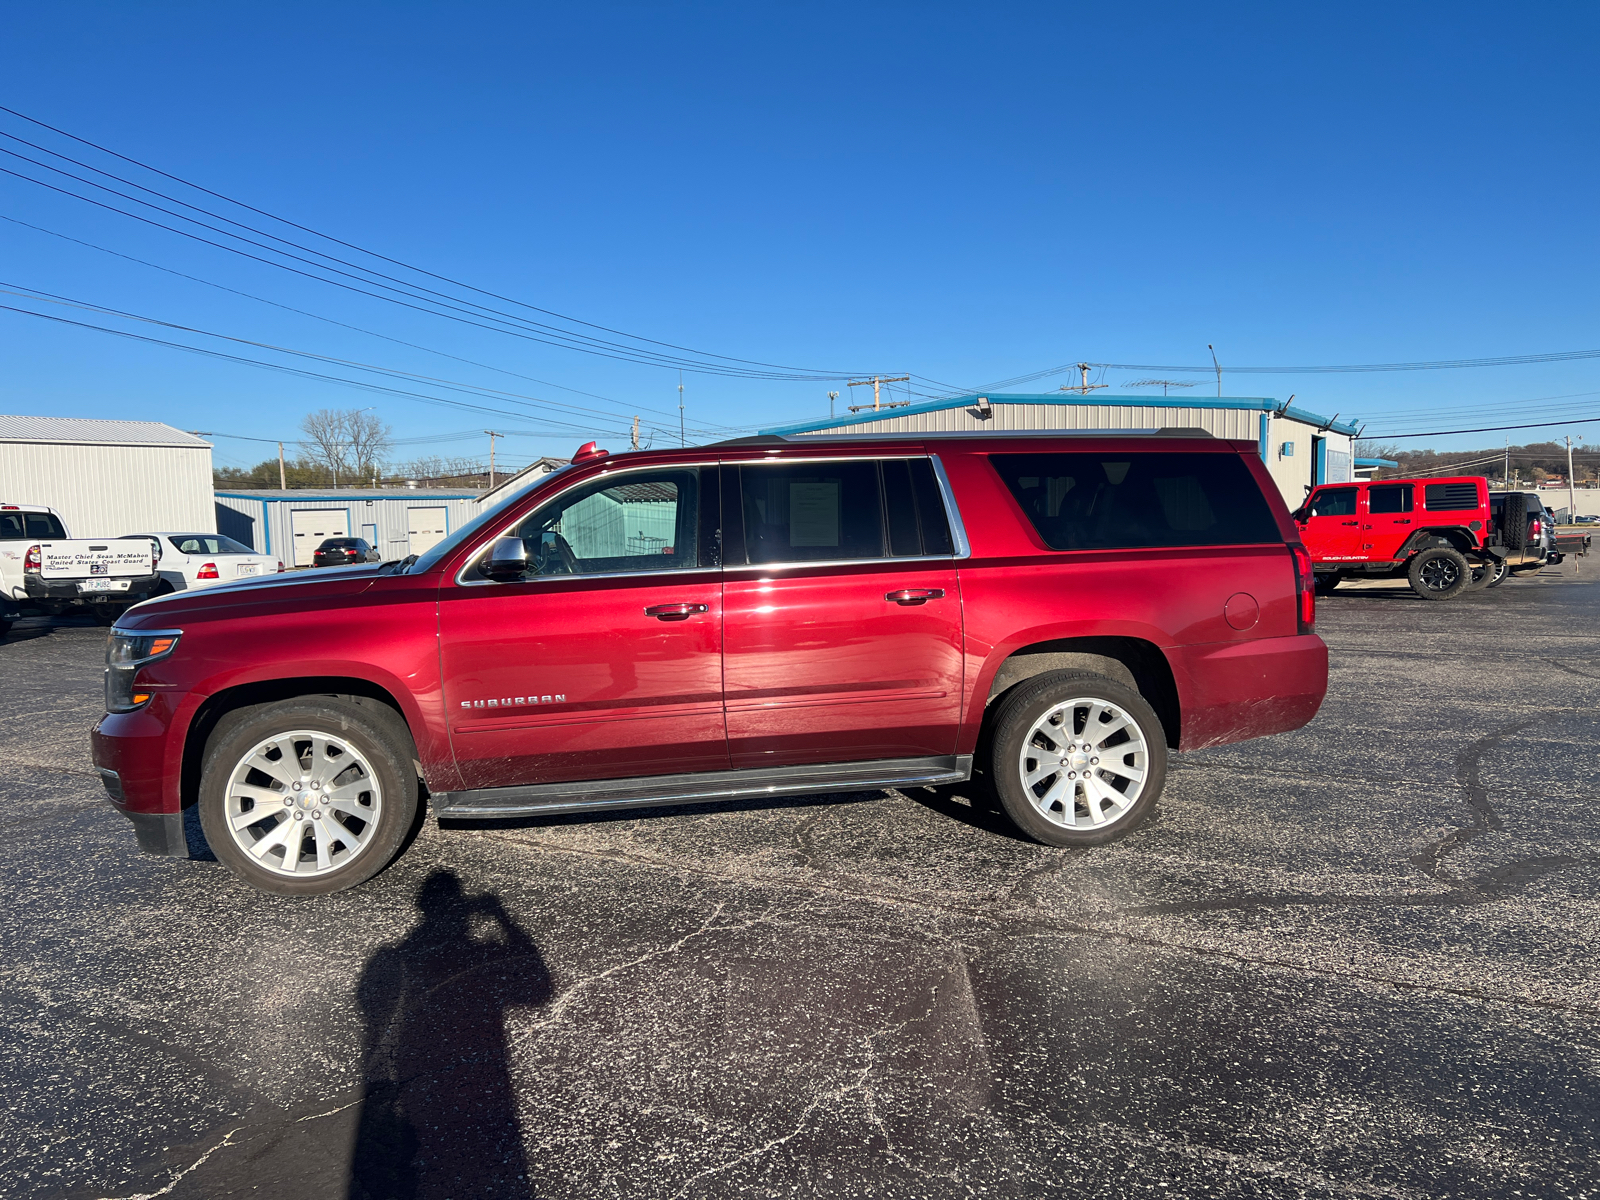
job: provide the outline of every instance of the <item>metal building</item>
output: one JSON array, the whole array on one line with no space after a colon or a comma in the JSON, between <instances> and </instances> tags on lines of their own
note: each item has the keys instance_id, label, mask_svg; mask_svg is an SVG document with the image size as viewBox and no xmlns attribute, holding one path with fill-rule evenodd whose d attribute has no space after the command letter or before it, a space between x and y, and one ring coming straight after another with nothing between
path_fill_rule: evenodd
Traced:
<instances>
[{"instance_id":1,"label":"metal building","mask_svg":"<svg viewBox=\"0 0 1600 1200\"><path fill-rule=\"evenodd\" d=\"M1058 392L1043 394L976 394L893 409L868 410L835 419L764 429L761 433L796 436L842 433L888 433L1099 430L1137 430L1175 427L1200 428L1218 437L1256 441L1261 456L1291 509L1299 506L1310 487L1323 482L1347 482L1354 478L1352 445L1356 427L1266 398L1175 399L1143 395L1090 397Z\"/></svg>"},{"instance_id":2,"label":"metal building","mask_svg":"<svg viewBox=\"0 0 1600 1200\"><path fill-rule=\"evenodd\" d=\"M216 530L265 554L274 554L288 566L310 566L315 547L326 537L345 536L364 538L387 559L423 552L478 514L479 490L462 488L415 489L243 490L216 493Z\"/></svg>"},{"instance_id":3,"label":"metal building","mask_svg":"<svg viewBox=\"0 0 1600 1200\"><path fill-rule=\"evenodd\" d=\"M158 422L0 415L0 501L44 505L57 509L73 537L94 538L149 531L214 532L211 443Z\"/></svg>"}]
</instances>

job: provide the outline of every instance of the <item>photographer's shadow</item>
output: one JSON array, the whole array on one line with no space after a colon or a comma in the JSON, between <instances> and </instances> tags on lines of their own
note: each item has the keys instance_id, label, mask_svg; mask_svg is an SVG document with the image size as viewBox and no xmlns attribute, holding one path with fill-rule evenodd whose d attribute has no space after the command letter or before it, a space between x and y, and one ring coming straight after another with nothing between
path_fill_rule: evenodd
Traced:
<instances>
[{"instance_id":1,"label":"photographer's shadow","mask_svg":"<svg viewBox=\"0 0 1600 1200\"><path fill-rule=\"evenodd\" d=\"M543 1006L551 995L550 977L536 946L492 894L466 895L454 871L436 870L416 895L424 919L401 942L378 949L364 968L357 990L366 1024L364 1053L365 1095L351 1165L350 1200L430 1200L437 1197L515 1197L529 1194L527 1163L519 1129L505 1037L506 1009Z\"/></svg>"}]
</instances>

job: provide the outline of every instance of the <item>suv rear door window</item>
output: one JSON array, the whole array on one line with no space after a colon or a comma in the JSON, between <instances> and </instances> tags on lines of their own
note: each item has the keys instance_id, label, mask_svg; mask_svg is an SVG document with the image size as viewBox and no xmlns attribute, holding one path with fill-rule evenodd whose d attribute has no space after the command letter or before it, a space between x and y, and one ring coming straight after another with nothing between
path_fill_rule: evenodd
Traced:
<instances>
[{"instance_id":1,"label":"suv rear door window","mask_svg":"<svg viewBox=\"0 0 1600 1200\"><path fill-rule=\"evenodd\" d=\"M991 455L996 470L1048 546L1055 549L1139 548L1282 543L1283 539L1269 507L1249 469L1234 453L1120 453Z\"/></svg>"},{"instance_id":2,"label":"suv rear door window","mask_svg":"<svg viewBox=\"0 0 1600 1200\"><path fill-rule=\"evenodd\" d=\"M1412 485L1407 484L1400 485L1372 485L1369 489L1369 513L1375 515L1404 513L1413 511Z\"/></svg>"},{"instance_id":3,"label":"suv rear door window","mask_svg":"<svg viewBox=\"0 0 1600 1200\"><path fill-rule=\"evenodd\" d=\"M930 459L924 458L747 464L737 467L747 562L757 564L945 556L954 553L949 524Z\"/></svg>"}]
</instances>

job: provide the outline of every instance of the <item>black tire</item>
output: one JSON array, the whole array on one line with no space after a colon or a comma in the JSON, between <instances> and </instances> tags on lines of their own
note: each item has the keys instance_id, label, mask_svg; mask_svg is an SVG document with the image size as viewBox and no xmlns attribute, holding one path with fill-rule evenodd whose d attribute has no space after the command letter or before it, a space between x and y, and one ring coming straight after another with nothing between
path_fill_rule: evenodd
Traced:
<instances>
[{"instance_id":1,"label":"black tire","mask_svg":"<svg viewBox=\"0 0 1600 1200\"><path fill-rule=\"evenodd\" d=\"M1086 671L1051 671L1017 686L1000 704L993 717L994 732L991 777L1004 810L1018 829L1035 841L1054 846L1085 847L1113 841L1136 829L1153 811L1164 785L1167 760L1165 732L1154 710L1136 690L1104 676ZM1049 750L1050 736L1035 730L1054 715L1052 710L1076 700L1105 703L1136 727L1120 726L1106 738L1096 738L1088 727L1077 728L1094 714L1093 707L1074 705L1071 709L1075 739L1059 745L1092 747L1076 754L1088 763L1059 762L1059 770L1029 785L1025 777L1025 761L1036 763L1035 771L1048 770L1049 761L1023 757L1026 750ZM1125 794L1137 785L1126 775L1112 773L1143 771L1142 787L1122 811L1096 825L1096 814L1104 819L1108 793ZM1140 742L1142 751L1122 754L1113 769L1109 755ZM1100 794L1098 815L1088 799L1090 786ZM1073 819L1089 822L1075 828L1066 824L1069 803ZM1070 782L1060 779L1075 765ZM1052 805L1042 803L1060 792Z\"/></svg>"},{"instance_id":2,"label":"black tire","mask_svg":"<svg viewBox=\"0 0 1600 1200\"><path fill-rule=\"evenodd\" d=\"M1493 570L1486 587L1491 588L1498 587L1511 577L1511 571L1506 559L1496 559Z\"/></svg>"},{"instance_id":3,"label":"black tire","mask_svg":"<svg viewBox=\"0 0 1600 1200\"><path fill-rule=\"evenodd\" d=\"M1481 564L1469 561L1469 581L1465 591L1475 591L1487 588L1493 582L1496 560L1491 556L1486 556Z\"/></svg>"},{"instance_id":4,"label":"black tire","mask_svg":"<svg viewBox=\"0 0 1600 1200\"><path fill-rule=\"evenodd\" d=\"M371 700L309 696L237 710L223 718L211 735L204 755L199 793L200 820L208 842L217 859L255 889L279 895L325 894L356 886L382 871L403 849L417 814L419 801L412 740L403 722L387 707ZM319 809L309 801L300 812L300 795L284 790L285 808L262 806L263 822L241 830L242 838L269 840L278 823L268 824L276 816L298 841L296 864L304 862L310 844L312 860L301 873L283 872L289 851L274 855L270 848L259 856L242 847L230 828L231 808L261 802L230 795L232 777L255 748L296 731L326 735L350 757L340 770L337 755L329 755L329 787L341 780L340 791L373 783L351 802L377 813L371 819L351 818L347 807L336 817L332 805ZM319 869L314 857L325 831L347 861L327 866ZM256 769L239 788L259 794L274 784L271 775ZM303 765L312 749L309 740L290 743L301 760L285 771L310 779ZM341 836L346 832L359 842L354 848Z\"/></svg>"},{"instance_id":5,"label":"black tire","mask_svg":"<svg viewBox=\"0 0 1600 1200\"><path fill-rule=\"evenodd\" d=\"M1319 596L1326 596L1332 593L1341 581L1341 576L1337 574L1315 574L1314 579L1314 593Z\"/></svg>"},{"instance_id":6,"label":"black tire","mask_svg":"<svg viewBox=\"0 0 1600 1200\"><path fill-rule=\"evenodd\" d=\"M1519 493L1508 493L1505 498L1503 513L1502 542L1515 553L1526 551L1528 530L1527 497Z\"/></svg>"},{"instance_id":7,"label":"black tire","mask_svg":"<svg viewBox=\"0 0 1600 1200\"><path fill-rule=\"evenodd\" d=\"M8 635L13 623L11 619L5 618L0 618L0 640L2 640Z\"/></svg>"},{"instance_id":8,"label":"black tire","mask_svg":"<svg viewBox=\"0 0 1600 1200\"><path fill-rule=\"evenodd\" d=\"M1471 581L1471 565L1463 554L1452 547L1434 546L1423 550L1413 557L1407 569L1408 580L1414 592L1425 599L1439 601L1453 599L1467 589Z\"/></svg>"}]
</instances>

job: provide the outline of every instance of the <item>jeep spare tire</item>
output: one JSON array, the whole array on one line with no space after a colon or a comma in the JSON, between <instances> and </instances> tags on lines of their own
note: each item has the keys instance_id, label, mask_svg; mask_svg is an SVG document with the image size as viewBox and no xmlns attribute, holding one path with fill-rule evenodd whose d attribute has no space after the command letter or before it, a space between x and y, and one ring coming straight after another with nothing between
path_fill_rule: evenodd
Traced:
<instances>
[{"instance_id":1,"label":"jeep spare tire","mask_svg":"<svg viewBox=\"0 0 1600 1200\"><path fill-rule=\"evenodd\" d=\"M1527 547L1527 532L1528 522L1526 497L1520 493L1509 493L1505 497L1501 535L1506 546L1514 551L1524 551Z\"/></svg>"},{"instance_id":2,"label":"jeep spare tire","mask_svg":"<svg viewBox=\"0 0 1600 1200\"><path fill-rule=\"evenodd\" d=\"M1463 554L1452 547L1435 546L1423 550L1412 559L1407 572L1410 587L1422 598L1430 600L1451 600L1468 588L1471 582L1471 565Z\"/></svg>"}]
</instances>

